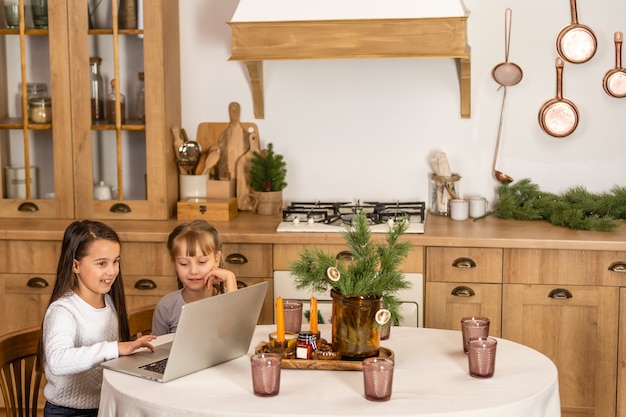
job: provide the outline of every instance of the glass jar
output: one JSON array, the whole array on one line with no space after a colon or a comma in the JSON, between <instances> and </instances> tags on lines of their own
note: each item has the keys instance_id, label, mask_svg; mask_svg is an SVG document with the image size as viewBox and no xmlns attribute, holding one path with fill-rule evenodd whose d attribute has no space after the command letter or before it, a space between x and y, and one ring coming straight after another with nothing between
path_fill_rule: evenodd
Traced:
<instances>
[{"instance_id":1,"label":"glass jar","mask_svg":"<svg viewBox=\"0 0 626 417\"><path fill-rule=\"evenodd\" d=\"M29 99L29 118L30 122L37 124L42 124L51 123L52 117L51 101L50 97L37 97Z\"/></svg>"},{"instance_id":2,"label":"glass jar","mask_svg":"<svg viewBox=\"0 0 626 417\"><path fill-rule=\"evenodd\" d=\"M145 123L145 95L144 76L144 72L138 72L138 86L136 94L136 111L137 117L141 122Z\"/></svg>"},{"instance_id":3,"label":"glass jar","mask_svg":"<svg viewBox=\"0 0 626 417\"><path fill-rule=\"evenodd\" d=\"M26 105L26 115L29 115L28 108L29 104L29 100L33 98L39 98L48 97L47 85L44 83L27 83L26 90L27 90ZM17 116L21 118L22 114L22 89L20 84L18 100Z\"/></svg>"},{"instance_id":4,"label":"glass jar","mask_svg":"<svg viewBox=\"0 0 626 417\"><path fill-rule=\"evenodd\" d=\"M449 210L449 201L459 197L459 182L461 178L458 174L453 174L450 176L440 176L433 173L430 177L430 209L431 213L444 216L448 216Z\"/></svg>"},{"instance_id":5,"label":"glass jar","mask_svg":"<svg viewBox=\"0 0 626 417\"><path fill-rule=\"evenodd\" d=\"M312 359L313 353L317 348L316 345L316 335L309 331L302 331L298 333L298 342L296 346L296 359Z\"/></svg>"},{"instance_id":6,"label":"glass jar","mask_svg":"<svg viewBox=\"0 0 626 417\"><path fill-rule=\"evenodd\" d=\"M90 76L91 88L91 109L92 121L98 121L105 120L105 101L104 82L100 67L102 60L100 57L90 57L90 66L91 72Z\"/></svg>"},{"instance_id":7,"label":"glass jar","mask_svg":"<svg viewBox=\"0 0 626 417\"><path fill-rule=\"evenodd\" d=\"M116 124L116 80L112 78L111 83L111 93L107 96L106 103L106 119L107 123ZM121 93L119 94L120 116L120 120L121 124L125 124L125 96Z\"/></svg>"}]
</instances>

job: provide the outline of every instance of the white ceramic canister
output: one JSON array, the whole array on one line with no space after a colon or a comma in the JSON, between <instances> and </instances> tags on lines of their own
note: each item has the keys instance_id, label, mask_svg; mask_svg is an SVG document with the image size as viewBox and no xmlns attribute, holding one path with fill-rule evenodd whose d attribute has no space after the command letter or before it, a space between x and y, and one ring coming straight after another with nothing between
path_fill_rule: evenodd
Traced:
<instances>
[{"instance_id":1,"label":"white ceramic canister","mask_svg":"<svg viewBox=\"0 0 626 417\"><path fill-rule=\"evenodd\" d=\"M469 217L478 218L484 216L486 213L488 203L486 198L479 196L474 196L469 199Z\"/></svg>"},{"instance_id":2,"label":"white ceramic canister","mask_svg":"<svg viewBox=\"0 0 626 417\"><path fill-rule=\"evenodd\" d=\"M7 194L7 198L12 199L26 199L26 171L25 167L15 166L5 167L5 182ZM38 197L37 166L30 166L30 181L31 199L37 199Z\"/></svg>"},{"instance_id":3,"label":"white ceramic canister","mask_svg":"<svg viewBox=\"0 0 626 417\"><path fill-rule=\"evenodd\" d=\"M206 198L207 196L208 174L200 175L187 175L179 174L179 200L184 201L190 198Z\"/></svg>"},{"instance_id":4,"label":"white ceramic canister","mask_svg":"<svg viewBox=\"0 0 626 417\"><path fill-rule=\"evenodd\" d=\"M465 199L451 199L450 202L450 216L452 220L463 221L468 219L469 209L469 200Z\"/></svg>"}]
</instances>

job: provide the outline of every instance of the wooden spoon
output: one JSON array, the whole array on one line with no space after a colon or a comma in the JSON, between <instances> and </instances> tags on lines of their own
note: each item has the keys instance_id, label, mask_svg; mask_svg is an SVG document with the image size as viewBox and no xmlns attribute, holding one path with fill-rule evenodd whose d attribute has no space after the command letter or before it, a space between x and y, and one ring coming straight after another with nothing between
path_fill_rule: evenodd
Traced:
<instances>
[{"instance_id":1,"label":"wooden spoon","mask_svg":"<svg viewBox=\"0 0 626 417\"><path fill-rule=\"evenodd\" d=\"M205 161L205 166L202 172L203 175L208 173L211 168L215 166L218 162L221 155L221 151L218 145L214 145L210 147Z\"/></svg>"}]
</instances>

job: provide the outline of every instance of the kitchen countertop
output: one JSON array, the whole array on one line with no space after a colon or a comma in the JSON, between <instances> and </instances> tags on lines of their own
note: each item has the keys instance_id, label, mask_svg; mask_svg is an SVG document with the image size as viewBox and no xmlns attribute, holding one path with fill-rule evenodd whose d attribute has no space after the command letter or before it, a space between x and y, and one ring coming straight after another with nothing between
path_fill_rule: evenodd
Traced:
<instances>
[{"instance_id":1,"label":"kitchen countertop","mask_svg":"<svg viewBox=\"0 0 626 417\"><path fill-rule=\"evenodd\" d=\"M476 221L470 220L458 222L445 217L427 214L424 234L407 234L402 238L411 241L414 245L429 246L445 246L518 248L626 251L626 225L613 232L579 231L551 225L544 221L526 221L503 219L492 216ZM267 216L258 215L248 212L242 212L231 221L211 222L217 227L225 243L312 244L344 244L342 233L276 233L276 228L281 220L281 215ZM0 240L61 240L65 229L72 219L39 220L19 219L3 219L0 229ZM103 221L116 230L123 241L150 242L161 242L165 243L170 232L180 221L173 219L164 221L107 220ZM384 239L384 234L373 234L375 238Z\"/></svg>"}]
</instances>

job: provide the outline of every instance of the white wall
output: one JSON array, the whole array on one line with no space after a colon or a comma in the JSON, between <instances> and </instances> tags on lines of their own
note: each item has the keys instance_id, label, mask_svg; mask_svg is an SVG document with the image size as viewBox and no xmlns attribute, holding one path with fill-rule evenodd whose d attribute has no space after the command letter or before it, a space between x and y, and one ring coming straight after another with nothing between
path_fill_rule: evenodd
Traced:
<instances>
[{"instance_id":1,"label":"white wall","mask_svg":"<svg viewBox=\"0 0 626 417\"><path fill-rule=\"evenodd\" d=\"M498 168L515 179L529 178L545 191L559 193L580 185L593 192L609 191L615 185L626 186L626 134L624 128L626 100L609 97L602 88L603 75L615 66L614 31L626 31L626 3L622 0L578 0L578 21L590 27L599 41L595 57L585 64L565 64L563 86L564 96L574 102L581 116L577 130L568 137L556 139L542 131L537 120L540 106L556 94L555 41L560 30L572 21L568 0L464 0L469 11L468 36L472 52L472 118L460 118L458 80L454 59L376 59L276 61L265 62L265 119L254 119L251 94L246 71L239 62L230 61L230 30L227 24L236 9L239 0L181 0L180 5L183 128L192 133L200 122L228 121L227 105L234 100L242 105L241 121L258 123L263 148L270 141L288 162L288 186L284 193L286 200L374 199L379 200L428 200L429 157L438 150L446 153L453 171L462 175L460 190L463 195L482 194L493 200L498 184L491 175L503 91L491 77L492 68L504 60L504 11L507 6L513 9L512 36L509 60L521 66L525 76L519 84L508 89L506 111Z\"/></svg>"}]
</instances>

